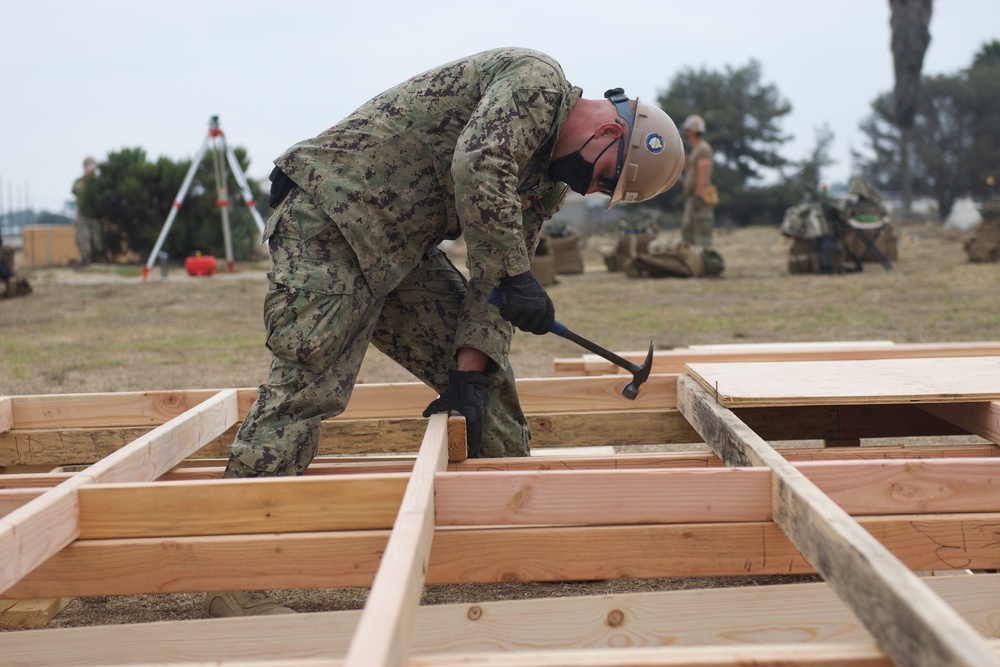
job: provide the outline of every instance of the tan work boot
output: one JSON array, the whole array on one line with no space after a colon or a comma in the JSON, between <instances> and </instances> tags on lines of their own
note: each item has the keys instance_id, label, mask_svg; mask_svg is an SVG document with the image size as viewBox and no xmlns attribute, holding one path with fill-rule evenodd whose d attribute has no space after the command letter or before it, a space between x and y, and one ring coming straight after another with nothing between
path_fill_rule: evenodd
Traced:
<instances>
[{"instance_id":1,"label":"tan work boot","mask_svg":"<svg viewBox=\"0 0 1000 667\"><path fill-rule=\"evenodd\" d=\"M203 610L206 615L212 617L229 617L270 615L296 613L295 611L278 603L261 591L225 591L206 594Z\"/></svg>"}]
</instances>

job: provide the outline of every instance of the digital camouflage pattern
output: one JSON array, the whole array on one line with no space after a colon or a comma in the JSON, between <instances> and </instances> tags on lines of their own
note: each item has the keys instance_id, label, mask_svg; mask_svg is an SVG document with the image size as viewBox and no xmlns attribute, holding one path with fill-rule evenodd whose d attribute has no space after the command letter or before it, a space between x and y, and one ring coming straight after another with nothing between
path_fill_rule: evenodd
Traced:
<instances>
[{"instance_id":1,"label":"digital camouflage pattern","mask_svg":"<svg viewBox=\"0 0 1000 667\"><path fill-rule=\"evenodd\" d=\"M542 53L520 49L501 49L486 52L425 72L373 98L336 126L289 149L274 162L332 218L356 254L367 282L377 297L389 293L418 262L427 249L463 233L468 249L471 283L459 325L458 344L485 327L497 334L507 326L485 299L500 278L528 271L539 229L562 205L566 186L552 181L546 173L559 129L582 92L567 82L558 63ZM496 345L482 350L499 364L503 359Z\"/></svg>"},{"instance_id":2,"label":"digital camouflage pattern","mask_svg":"<svg viewBox=\"0 0 1000 667\"><path fill-rule=\"evenodd\" d=\"M709 248L713 248L714 212L714 207L705 204L696 197L688 197L685 202L682 217L682 228L681 233L683 241L689 245Z\"/></svg>"},{"instance_id":3,"label":"digital camouflage pattern","mask_svg":"<svg viewBox=\"0 0 1000 667\"><path fill-rule=\"evenodd\" d=\"M565 185L550 180L546 173L558 132L582 91L567 82L559 65L545 54L521 49L500 49L480 54L425 72L377 96L334 127L289 149L274 162L296 185L268 220L265 230L273 264L265 306L266 342L273 355L270 373L233 444L228 476L300 474L316 454L321 420L343 412L370 342L441 393L458 347L474 347L490 356L493 387L486 392L482 457L528 455L528 429L517 398L508 357L512 328L485 299L500 278L528 271L541 226L563 204ZM470 281L466 280L437 247L440 241L462 235L467 243Z\"/></svg>"}]
</instances>

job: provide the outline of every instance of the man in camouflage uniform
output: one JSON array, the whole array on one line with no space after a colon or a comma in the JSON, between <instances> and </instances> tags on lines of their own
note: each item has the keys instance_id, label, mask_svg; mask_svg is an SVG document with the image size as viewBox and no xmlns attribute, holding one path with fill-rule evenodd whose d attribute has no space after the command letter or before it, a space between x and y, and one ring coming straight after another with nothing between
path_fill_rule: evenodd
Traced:
<instances>
[{"instance_id":1,"label":"man in camouflage uniform","mask_svg":"<svg viewBox=\"0 0 1000 667\"><path fill-rule=\"evenodd\" d=\"M712 184L712 146L704 139L705 123L701 116L692 115L685 119L683 126L687 141L691 148L685 166L683 188L686 198L682 220L682 240L689 245L713 248L714 203L707 202L704 196L707 190Z\"/></svg>"},{"instance_id":2,"label":"man in camouflage uniform","mask_svg":"<svg viewBox=\"0 0 1000 667\"><path fill-rule=\"evenodd\" d=\"M528 425L520 407L508 355L514 326L536 334L548 333L554 321L554 305L528 268L542 225L562 204L567 186L582 194L604 191L612 202L645 200L667 189L679 178L684 149L675 126L661 110L627 99L621 89L610 90L605 100L581 99L582 90L568 83L558 63L540 52L498 48L422 73L372 99L334 127L289 149L274 162L270 204L275 209L264 230L273 265L264 306L268 348L273 352L270 374L232 445L226 478L302 474L317 452L322 420L344 411L370 343L440 393L423 415L455 410L466 416L469 457L528 456ZM259 592L209 594L205 610L212 616L289 612ZM468 282L437 245L463 234L468 248ZM497 305L486 302L495 288Z\"/></svg>"}]
</instances>

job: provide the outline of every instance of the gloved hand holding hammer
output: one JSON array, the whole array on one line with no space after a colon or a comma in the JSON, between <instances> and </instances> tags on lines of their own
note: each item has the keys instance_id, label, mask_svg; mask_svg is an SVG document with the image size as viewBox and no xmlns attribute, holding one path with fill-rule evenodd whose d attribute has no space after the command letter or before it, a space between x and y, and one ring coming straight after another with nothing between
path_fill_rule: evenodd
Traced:
<instances>
[{"instance_id":1,"label":"gloved hand holding hammer","mask_svg":"<svg viewBox=\"0 0 1000 667\"><path fill-rule=\"evenodd\" d=\"M522 330L538 335L546 334L551 331L555 320L555 312L554 305L544 288L529 271L517 275L501 279L489 302L497 304L500 316Z\"/></svg>"},{"instance_id":2,"label":"gloved hand holding hammer","mask_svg":"<svg viewBox=\"0 0 1000 667\"><path fill-rule=\"evenodd\" d=\"M515 276L501 279L497 287L489 293L487 301L497 306L501 316L523 330L537 334L552 332L577 344L599 355L632 373L634 379L622 389L622 395L631 401L637 397L639 388L649 377L653 360L653 341L650 340L647 356L643 365L638 365L574 332L554 318L554 306L544 289L530 273L526 272Z\"/></svg>"}]
</instances>

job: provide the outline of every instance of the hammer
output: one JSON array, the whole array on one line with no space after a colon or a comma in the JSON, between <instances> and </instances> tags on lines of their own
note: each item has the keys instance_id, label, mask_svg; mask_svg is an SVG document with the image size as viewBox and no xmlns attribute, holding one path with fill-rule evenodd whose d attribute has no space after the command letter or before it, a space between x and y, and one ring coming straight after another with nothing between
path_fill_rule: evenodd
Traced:
<instances>
[{"instance_id":1,"label":"hammer","mask_svg":"<svg viewBox=\"0 0 1000 667\"><path fill-rule=\"evenodd\" d=\"M653 358L653 341L650 340L648 354L642 365L638 365L618 355L606 348L574 332L560 322L555 320L551 332L569 340L617 365L632 373L633 379L622 389L622 395L631 401L637 397L639 386L648 379L651 369ZM499 294L494 287L488 295L487 302L499 306Z\"/></svg>"},{"instance_id":2,"label":"hammer","mask_svg":"<svg viewBox=\"0 0 1000 667\"><path fill-rule=\"evenodd\" d=\"M651 369L653 358L653 340L650 341L648 353L642 365L638 365L628 360L574 332L561 323L556 321L553 326L551 332L565 338L627 370L633 375L633 379L622 389L622 395L629 400L633 400L637 397L639 386L648 379Z\"/></svg>"}]
</instances>

